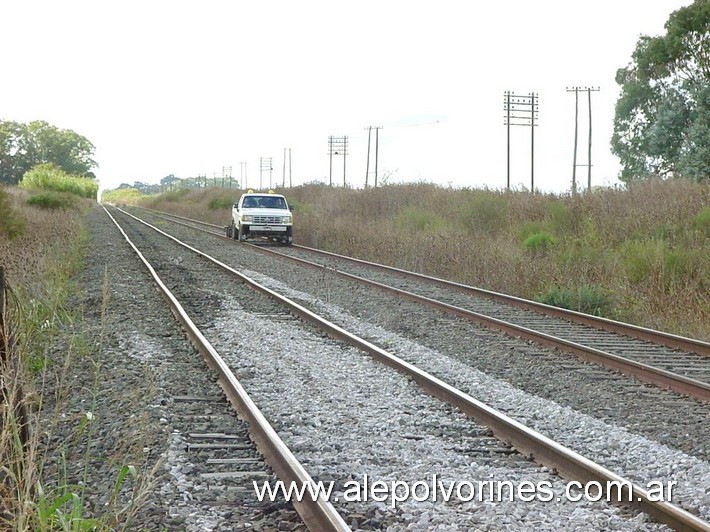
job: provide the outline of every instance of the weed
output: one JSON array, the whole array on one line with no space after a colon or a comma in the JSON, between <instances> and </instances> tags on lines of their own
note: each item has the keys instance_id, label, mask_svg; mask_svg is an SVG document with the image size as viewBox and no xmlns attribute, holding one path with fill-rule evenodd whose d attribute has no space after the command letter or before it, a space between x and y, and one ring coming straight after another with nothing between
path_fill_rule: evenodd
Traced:
<instances>
[{"instance_id":1,"label":"weed","mask_svg":"<svg viewBox=\"0 0 710 532\"><path fill-rule=\"evenodd\" d=\"M538 298L541 303L585 313L600 316L610 317L613 315L614 307L613 301L607 291L598 286L583 285L576 288L561 288L557 286L551 288L544 294Z\"/></svg>"},{"instance_id":2,"label":"weed","mask_svg":"<svg viewBox=\"0 0 710 532\"><path fill-rule=\"evenodd\" d=\"M502 230L506 228L508 215L508 203L505 198L499 194L489 191L476 191L462 212L464 225L472 232L481 231L489 232Z\"/></svg>"},{"instance_id":3,"label":"weed","mask_svg":"<svg viewBox=\"0 0 710 532\"><path fill-rule=\"evenodd\" d=\"M529 236L522 243L522 247L526 250L532 252L541 253L546 251L556 243L556 239L550 234L544 231L540 231Z\"/></svg>"}]
</instances>

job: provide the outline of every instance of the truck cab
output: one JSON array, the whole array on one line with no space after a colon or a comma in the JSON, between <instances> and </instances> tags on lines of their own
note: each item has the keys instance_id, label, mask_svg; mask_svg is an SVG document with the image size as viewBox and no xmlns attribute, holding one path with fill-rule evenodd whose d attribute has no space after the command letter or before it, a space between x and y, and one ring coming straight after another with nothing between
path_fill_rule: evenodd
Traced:
<instances>
[{"instance_id":1,"label":"truck cab","mask_svg":"<svg viewBox=\"0 0 710 532\"><path fill-rule=\"evenodd\" d=\"M241 196L238 202L233 205L230 226L227 227L227 235L236 240L243 241L250 239L266 239L279 242L285 245L289 245L293 243L292 228L293 223L292 209L283 195L272 193L257 193L250 191Z\"/></svg>"}]
</instances>

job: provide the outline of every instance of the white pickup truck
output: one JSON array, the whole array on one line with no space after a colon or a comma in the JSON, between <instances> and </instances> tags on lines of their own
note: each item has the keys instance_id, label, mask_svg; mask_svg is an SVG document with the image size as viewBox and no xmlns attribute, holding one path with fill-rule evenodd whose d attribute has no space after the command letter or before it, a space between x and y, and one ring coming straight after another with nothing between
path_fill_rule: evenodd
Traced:
<instances>
[{"instance_id":1,"label":"white pickup truck","mask_svg":"<svg viewBox=\"0 0 710 532\"><path fill-rule=\"evenodd\" d=\"M242 195L237 203L233 205L230 225L226 227L227 237L242 241L249 239L265 237L270 240L279 242L289 246L293 241L292 230L293 220L292 209L283 195L272 193L254 193L250 191Z\"/></svg>"}]
</instances>

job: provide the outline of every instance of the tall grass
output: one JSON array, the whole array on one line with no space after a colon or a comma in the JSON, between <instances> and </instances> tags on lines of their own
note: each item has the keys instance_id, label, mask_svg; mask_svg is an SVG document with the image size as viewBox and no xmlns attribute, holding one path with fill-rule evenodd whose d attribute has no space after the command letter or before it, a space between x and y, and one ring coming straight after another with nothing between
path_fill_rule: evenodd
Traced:
<instances>
[{"instance_id":1,"label":"tall grass","mask_svg":"<svg viewBox=\"0 0 710 532\"><path fill-rule=\"evenodd\" d=\"M70 193L82 197L95 199L98 191L98 183L93 179L83 177L69 174L65 172L60 168L50 163L45 163L34 167L26 172L19 184L20 187L28 189L48 190L53 191Z\"/></svg>"},{"instance_id":2,"label":"tall grass","mask_svg":"<svg viewBox=\"0 0 710 532\"><path fill-rule=\"evenodd\" d=\"M586 301L599 312L642 325L707 339L710 335L710 190L709 184L676 180L639 183L627 190L608 188L577 196L467 189L459 190L422 183L386 186L361 190L314 185L300 186L284 192L294 206L295 242L410 269L531 299L548 297L580 306ZM159 196L150 199L150 207L225 225L229 218L229 209L214 210L207 207L213 198L228 195L238 199L240 192L210 189L188 193L178 201L167 201ZM604 305L598 304L597 294L605 294Z\"/></svg>"},{"instance_id":3,"label":"tall grass","mask_svg":"<svg viewBox=\"0 0 710 532\"><path fill-rule=\"evenodd\" d=\"M93 364L102 347L102 339L84 331L81 313L68 302L75 289L73 279L81 267L88 236L83 217L85 207L96 206L91 200L76 198L78 209L51 211L28 205L28 191L10 188L6 191L12 211L26 221L25 230L12 240L0 232L0 263L4 268L7 282L13 290L8 312L13 348L12 364L0 364L0 383L10 383L10 405L0 401L0 530L95 530L130 529L129 524L142 503L153 472L139 474L130 465L118 464L113 492L102 494L108 502L104 507L88 502L87 496L92 490L91 470L97 459L122 459L118 457L98 457L93 454L92 440L95 424L101 422L92 415L91 397L96 390L77 389L73 376L79 359ZM64 416L70 394L88 394L85 412ZM22 424L16 412L28 411L29 437L24 444L20 436ZM73 434L66 440L58 437L54 430L60 423L73 428ZM101 317L101 330L103 330L107 292L105 287ZM133 453L143 460L143 451ZM77 466L83 471L76 477Z\"/></svg>"}]
</instances>

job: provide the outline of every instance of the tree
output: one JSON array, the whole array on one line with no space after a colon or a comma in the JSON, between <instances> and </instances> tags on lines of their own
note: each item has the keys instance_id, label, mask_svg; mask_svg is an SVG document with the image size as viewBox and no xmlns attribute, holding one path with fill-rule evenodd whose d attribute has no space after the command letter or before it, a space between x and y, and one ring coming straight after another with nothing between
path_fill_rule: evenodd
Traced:
<instances>
[{"instance_id":1,"label":"tree","mask_svg":"<svg viewBox=\"0 0 710 532\"><path fill-rule=\"evenodd\" d=\"M665 24L666 34L658 37L641 36L634 51L631 64L617 71L616 80L621 87L621 95L617 101L611 151L620 158L622 166L621 180L627 182L652 176L669 177L684 176L702 180L710 176L710 45L710 0L696 0L693 4L673 12Z\"/></svg>"},{"instance_id":2,"label":"tree","mask_svg":"<svg viewBox=\"0 0 710 532\"><path fill-rule=\"evenodd\" d=\"M22 168L21 154L18 154L24 129L23 125L16 122L8 121L0 121L0 182L17 183L27 168Z\"/></svg>"},{"instance_id":3,"label":"tree","mask_svg":"<svg viewBox=\"0 0 710 532\"><path fill-rule=\"evenodd\" d=\"M0 181L10 183L18 183L26 171L39 164L53 163L69 174L92 177L91 169L97 166L93 158L95 147L84 137L71 130L57 128L43 121L35 121L25 124L8 121L0 121Z\"/></svg>"}]
</instances>

